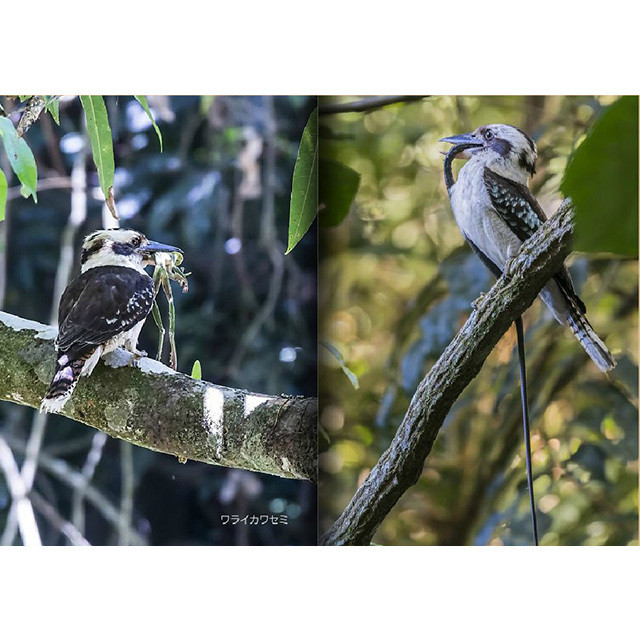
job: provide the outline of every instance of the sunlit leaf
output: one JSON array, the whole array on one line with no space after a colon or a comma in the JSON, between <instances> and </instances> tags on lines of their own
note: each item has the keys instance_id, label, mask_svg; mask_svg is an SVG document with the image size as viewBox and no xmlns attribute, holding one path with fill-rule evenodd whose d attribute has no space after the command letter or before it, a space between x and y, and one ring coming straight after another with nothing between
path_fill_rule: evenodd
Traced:
<instances>
[{"instance_id":1,"label":"sunlit leaf","mask_svg":"<svg viewBox=\"0 0 640 640\"><path fill-rule=\"evenodd\" d=\"M138 101L145 111L149 117L151 121L160 143L160 149L162 153L163 147L163 141L161 133L154 116L149 107L146 97L142 95L135 95L134 98Z\"/></svg>"},{"instance_id":2,"label":"sunlit leaf","mask_svg":"<svg viewBox=\"0 0 640 640\"><path fill-rule=\"evenodd\" d=\"M31 95L20 95L18 96L21 102L25 102L30 98L33 96Z\"/></svg>"},{"instance_id":3,"label":"sunlit leaf","mask_svg":"<svg viewBox=\"0 0 640 640\"><path fill-rule=\"evenodd\" d=\"M34 156L25 140L18 136L13 124L9 118L0 115L0 137L1 137L12 168L18 177L22 185L21 193L26 197L31 196L37 203L37 168Z\"/></svg>"},{"instance_id":4,"label":"sunlit leaf","mask_svg":"<svg viewBox=\"0 0 640 640\"><path fill-rule=\"evenodd\" d=\"M114 174L114 156L111 130L109 124L106 106L101 96L79 96L86 114L87 130L91 144L93 158L97 169L100 186L107 202L110 198L110 190L113 186Z\"/></svg>"},{"instance_id":5,"label":"sunlit leaf","mask_svg":"<svg viewBox=\"0 0 640 640\"><path fill-rule=\"evenodd\" d=\"M319 163L321 180L319 186L319 221L322 226L328 227L340 224L349 212L356 195L360 182L360 175L349 167L337 161L321 159Z\"/></svg>"},{"instance_id":6,"label":"sunlit leaf","mask_svg":"<svg viewBox=\"0 0 640 640\"><path fill-rule=\"evenodd\" d=\"M353 371L347 366L341 353L332 345L328 343L324 342L319 343L330 352L334 357L337 361L339 365L355 389L359 389L359 382L357 377Z\"/></svg>"},{"instance_id":7,"label":"sunlit leaf","mask_svg":"<svg viewBox=\"0 0 640 640\"><path fill-rule=\"evenodd\" d=\"M7 195L8 186L6 178L4 174L0 168L0 221L3 221L5 218Z\"/></svg>"},{"instance_id":8,"label":"sunlit leaf","mask_svg":"<svg viewBox=\"0 0 640 640\"><path fill-rule=\"evenodd\" d=\"M287 254L293 249L308 230L316 217L318 204L317 200L318 190L317 108L312 113L303 131L293 175L293 180L290 204L290 210Z\"/></svg>"},{"instance_id":9,"label":"sunlit leaf","mask_svg":"<svg viewBox=\"0 0 640 640\"><path fill-rule=\"evenodd\" d=\"M573 199L576 210L576 234L574 249L587 252L606 252L638 257L638 96L627 96L619 99L602 113L576 151L565 173L561 187L562 191Z\"/></svg>"},{"instance_id":10,"label":"sunlit leaf","mask_svg":"<svg viewBox=\"0 0 640 640\"><path fill-rule=\"evenodd\" d=\"M198 380L201 380L202 376L201 369L201 365L199 360L195 360L195 361L192 368L191 377Z\"/></svg>"}]
</instances>

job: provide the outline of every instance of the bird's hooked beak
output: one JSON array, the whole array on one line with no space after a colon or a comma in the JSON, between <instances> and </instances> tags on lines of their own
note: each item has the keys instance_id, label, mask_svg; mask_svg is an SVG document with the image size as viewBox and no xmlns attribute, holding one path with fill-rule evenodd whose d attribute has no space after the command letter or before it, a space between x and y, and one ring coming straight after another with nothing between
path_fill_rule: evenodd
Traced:
<instances>
[{"instance_id":1,"label":"bird's hooked beak","mask_svg":"<svg viewBox=\"0 0 640 640\"><path fill-rule=\"evenodd\" d=\"M438 141L455 145L449 152L450 153L456 150L455 157L460 158L470 158L472 154L483 146L483 142L473 133L465 133L442 138Z\"/></svg>"},{"instance_id":2,"label":"bird's hooked beak","mask_svg":"<svg viewBox=\"0 0 640 640\"><path fill-rule=\"evenodd\" d=\"M149 241L146 245L140 248L140 252L141 252L145 260L149 260L152 262L154 261L153 254L160 252L170 253L177 252L182 254L183 252L181 249L173 246L160 243L153 241Z\"/></svg>"}]
</instances>

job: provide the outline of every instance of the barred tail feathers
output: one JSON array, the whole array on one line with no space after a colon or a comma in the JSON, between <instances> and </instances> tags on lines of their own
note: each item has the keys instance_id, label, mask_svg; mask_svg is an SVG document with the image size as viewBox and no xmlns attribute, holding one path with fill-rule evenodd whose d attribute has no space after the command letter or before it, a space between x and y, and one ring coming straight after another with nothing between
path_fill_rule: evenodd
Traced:
<instances>
[{"instance_id":1,"label":"barred tail feathers","mask_svg":"<svg viewBox=\"0 0 640 640\"><path fill-rule=\"evenodd\" d=\"M65 354L59 353L54 376L47 392L40 406L40 411L47 413L58 413L70 398L80 377L91 373L100 355L100 348L88 354L71 359Z\"/></svg>"},{"instance_id":2,"label":"barred tail feathers","mask_svg":"<svg viewBox=\"0 0 640 640\"><path fill-rule=\"evenodd\" d=\"M569 316L569 326L576 337L586 352L601 371L606 372L612 369L616 366L616 360L590 324L587 318L583 313L576 309L573 309Z\"/></svg>"},{"instance_id":3,"label":"barred tail feathers","mask_svg":"<svg viewBox=\"0 0 640 640\"><path fill-rule=\"evenodd\" d=\"M540 293L541 298L549 308L558 322L570 328L586 352L601 371L605 373L616 366L616 361L603 342L591 325L584 312L584 304L577 296L574 291L569 289L565 283L558 278L553 278L543 289Z\"/></svg>"}]
</instances>

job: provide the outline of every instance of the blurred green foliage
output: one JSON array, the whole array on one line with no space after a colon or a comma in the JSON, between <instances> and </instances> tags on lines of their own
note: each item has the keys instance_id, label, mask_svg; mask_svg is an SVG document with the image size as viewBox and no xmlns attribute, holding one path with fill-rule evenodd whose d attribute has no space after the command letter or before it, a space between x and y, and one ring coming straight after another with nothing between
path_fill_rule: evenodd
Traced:
<instances>
[{"instance_id":1,"label":"blurred green foliage","mask_svg":"<svg viewBox=\"0 0 640 640\"><path fill-rule=\"evenodd\" d=\"M349 212L359 187L360 177L358 173L341 163L331 160L320 159L320 172L322 176L319 192L319 221L322 226L333 226L342 222Z\"/></svg>"},{"instance_id":2,"label":"blurred green foliage","mask_svg":"<svg viewBox=\"0 0 640 640\"><path fill-rule=\"evenodd\" d=\"M316 395L316 227L311 227L293 254L285 258L293 169L302 132L317 101L309 96L251 97L148 96L148 102L163 136L162 154L145 108L133 96L105 97L115 154L114 192L122 226L138 229L154 240L180 247L184 252L184 268L190 272L188 294L174 287L179 371L198 375L194 362L198 359L203 380L268 394ZM314 484L191 462L181 465L175 458L132 446L134 495L132 526L152 544L313 544L316 539L316 492ZM7 232L6 290L3 311L49 323L57 268L70 210L70 172L82 150L84 114L79 99L60 101L60 128L44 113L25 136L36 158L40 175L38 204L15 196L16 178L11 175ZM86 465L95 430L61 416L50 416L42 451L79 471ZM108 438L90 485L118 509L124 485L121 442ZM114 222L108 212L103 219L104 196L86 145L88 214L74 238L74 278L79 270L80 247L85 234ZM24 443L33 429L34 410L0 402L0 427L21 465ZM41 467L34 486L64 517L70 518L73 490ZM91 504L86 504L86 535L91 544L115 544L118 533ZM288 523L275 526L221 525L222 514L266 514L286 517ZM141 335L140 348L155 356L158 342L157 328L149 318ZM0 533L4 528L11 498L0 473ZM44 543L61 544L62 536L38 516ZM168 309L162 295L158 301L164 316Z\"/></svg>"},{"instance_id":3,"label":"blurred green foliage","mask_svg":"<svg viewBox=\"0 0 640 640\"><path fill-rule=\"evenodd\" d=\"M502 122L519 126L535 138L539 151L538 171L530 185L547 213L552 214L561 202L560 184L568 161L599 114L616 99L612 97L436 97L361 114L335 115L321 118L321 157L341 162L360 174L361 180L353 209L340 226L320 231L320 337L335 346L359 380L359 391L349 384L338 362L327 352L320 350L320 424L327 437L320 439L320 530L326 531L390 443L418 383L468 317L471 302L494 283L487 270L464 243L451 212L442 175L443 146L436 141L443 136L470 131L482 124ZM591 322L616 355L619 364L608 378L595 369L571 333L556 323L539 300L524 314L532 427L533 471L542 545L619 545L638 544L637 261L576 255L569 262L576 286L585 302ZM447 418L416 486L406 493L380 527L373 542L390 545L531 544L514 328L501 339L475 380L466 388ZM637 192L637 170L622 166L620 179Z\"/></svg>"},{"instance_id":4,"label":"blurred green foliage","mask_svg":"<svg viewBox=\"0 0 640 640\"><path fill-rule=\"evenodd\" d=\"M576 151L568 166L561 185L562 191L573 199L577 214L575 248L580 251L605 252L638 258L638 194L637 183L629 179L629 175L638 175L638 96L626 96L619 99L605 110L596 121Z\"/></svg>"}]
</instances>

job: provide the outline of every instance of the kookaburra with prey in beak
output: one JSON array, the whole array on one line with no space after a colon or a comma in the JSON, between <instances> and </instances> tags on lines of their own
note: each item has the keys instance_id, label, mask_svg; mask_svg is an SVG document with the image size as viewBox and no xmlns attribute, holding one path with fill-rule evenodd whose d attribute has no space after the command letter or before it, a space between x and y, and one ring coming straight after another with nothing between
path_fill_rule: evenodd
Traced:
<instances>
[{"instance_id":1,"label":"kookaburra with prey in beak","mask_svg":"<svg viewBox=\"0 0 640 640\"><path fill-rule=\"evenodd\" d=\"M534 174L537 157L536 145L528 135L516 127L503 124L492 124L479 127L472 133L457 135L440 140L455 145L447 155L444 166L445 178L455 219L463 235L473 249L496 277L500 277L525 240L531 236L546 220L543 210L527 186L528 179ZM576 293L567 268L563 266L539 294L559 323L569 326L587 353L601 371L606 372L615 366L616 362L587 319L585 305ZM457 180L453 179L451 164L456 157L469 158L468 162L460 169Z\"/></svg>"},{"instance_id":2,"label":"kookaburra with prey in beak","mask_svg":"<svg viewBox=\"0 0 640 640\"><path fill-rule=\"evenodd\" d=\"M153 306L154 296L153 280L145 271L145 266L154 264L154 253L159 252L182 252L174 247L150 241L142 233L132 230L117 229L96 231L85 238L81 256L81 274L67 286L60 300L58 318L59 331L56 343L58 350L54 377L41 404L41 411L58 413L69 399L80 377L90 375L100 357L123 346L136 357L143 355L136 348L138 337L145 321Z\"/></svg>"}]
</instances>

